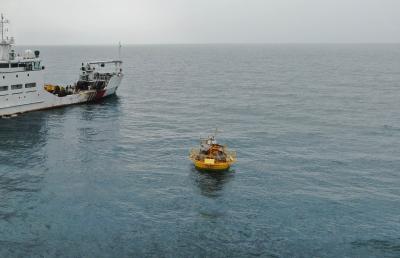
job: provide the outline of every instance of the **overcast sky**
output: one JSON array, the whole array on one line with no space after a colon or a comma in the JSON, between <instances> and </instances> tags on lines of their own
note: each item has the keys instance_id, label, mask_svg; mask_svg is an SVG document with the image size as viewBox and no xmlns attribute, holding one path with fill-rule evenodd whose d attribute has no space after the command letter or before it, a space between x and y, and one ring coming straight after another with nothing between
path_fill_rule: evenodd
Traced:
<instances>
[{"instance_id":1,"label":"overcast sky","mask_svg":"<svg viewBox=\"0 0 400 258\"><path fill-rule=\"evenodd\" d=\"M351 43L400 42L400 0L35 0L0 0L0 9L12 22L10 29L19 44L114 44L119 41L125 44L206 43Z\"/></svg>"}]
</instances>

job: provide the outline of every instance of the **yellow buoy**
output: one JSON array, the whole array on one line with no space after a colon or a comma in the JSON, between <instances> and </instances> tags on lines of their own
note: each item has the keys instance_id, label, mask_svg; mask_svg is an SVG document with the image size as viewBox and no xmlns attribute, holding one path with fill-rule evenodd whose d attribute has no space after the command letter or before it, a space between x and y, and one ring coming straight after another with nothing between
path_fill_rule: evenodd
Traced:
<instances>
[{"instance_id":1,"label":"yellow buoy","mask_svg":"<svg viewBox=\"0 0 400 258\"><path fill-rule=\"evenodd\" d=\"M223 171L229 169L231 165L237 161L236 152L232 151L228 151L226 146L219 145L216 141L214 136L209 137L209 138L201 140L200 148L196 149L191 149L189 157L193 163L196 168L200 170L217 171Z\"/></svg>"}]
</instances>

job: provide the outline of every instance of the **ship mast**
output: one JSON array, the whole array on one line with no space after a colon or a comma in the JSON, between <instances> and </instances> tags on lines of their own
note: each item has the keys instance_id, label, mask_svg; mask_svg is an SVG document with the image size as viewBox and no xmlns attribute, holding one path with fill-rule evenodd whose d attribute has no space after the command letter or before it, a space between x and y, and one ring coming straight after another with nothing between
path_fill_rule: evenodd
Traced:
<instances>
[{"instance_id":1,"label":"ship mast","mask_svg":"<svg viewBox=\"0 0 400 258\"><path fill-rule=\"evenodd\" d=\"M5 24L9 23L10 22L6 19L5 19L3 14L1 14L0 27L1 25L1 31L2 43L4 40L4 30Z\"/></svg>"},{"instance_id":2,"label":"ship mast","mask_svg":"<svg viewBox=\"0 0 400 258\"><path fill-rule=\"evenodd\" d=\"M9 60L14 58L11 55L11 48L13 43L14 45L14 40L12 36L9 40L9 38L5 36L5 32L9 31L7 30L5 25L9 23L9 20L5 19L3 14L1 14L0 21L1 36L0 49L0 61L11 61Z\"/></svg>"},{"instance_id":3,"label":"ship mast","mask_svg":"<svg viewBox=\"0 0 400 258\"><path fill-rule=\"evenodd\" d=\"M122 46L121 41L119 41L118 52L118 60L121 60L121 50Z\"/></svg>"}]
</instances>

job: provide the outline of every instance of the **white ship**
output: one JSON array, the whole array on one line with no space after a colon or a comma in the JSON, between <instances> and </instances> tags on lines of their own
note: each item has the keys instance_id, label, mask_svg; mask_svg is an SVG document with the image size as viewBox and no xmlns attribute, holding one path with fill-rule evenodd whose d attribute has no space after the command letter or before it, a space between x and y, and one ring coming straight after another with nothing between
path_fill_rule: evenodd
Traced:
<instances>
[{"instance_id":1,"label":"white ship","mask_svg":"<svg viewBox=\"0 0 400 258\"><path fill-rule=\"evenodd\" d=\"M107 61L102 61L82 63L79 79L75 84L68 86L45 84L43 78L45 67L41 65L40 52L38 51L26 50L22 55L16 54L13 48L15 38L6 36L5 34L8 21L1 14L0 27L1 31L0 54L0 117L8 116L25 112L59 107L69 105L88 102L100 99L115 94L121 82L123 75L121 66L123 62L119 60Z\"/></svg>"}]
</instances>

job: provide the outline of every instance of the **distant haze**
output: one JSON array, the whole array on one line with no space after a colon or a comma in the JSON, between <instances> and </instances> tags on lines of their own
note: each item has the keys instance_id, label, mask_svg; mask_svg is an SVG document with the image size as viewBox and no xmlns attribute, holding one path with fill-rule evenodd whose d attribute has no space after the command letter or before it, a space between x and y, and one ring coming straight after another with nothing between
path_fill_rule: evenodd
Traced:
<instances>
[{"instance_id":1,"label":"distant haze","mask_svg":"<svg viewBox=\"0 0 400 258\"><path fill-rule=\"evenodd\" d=\"M389 43L400 42L400 0L37 0L0 0L0 9L12 23L10 29L19 44L116 44L119 40L125 44L160 44L183 43Z\"/></svg>"}]
</instances>

